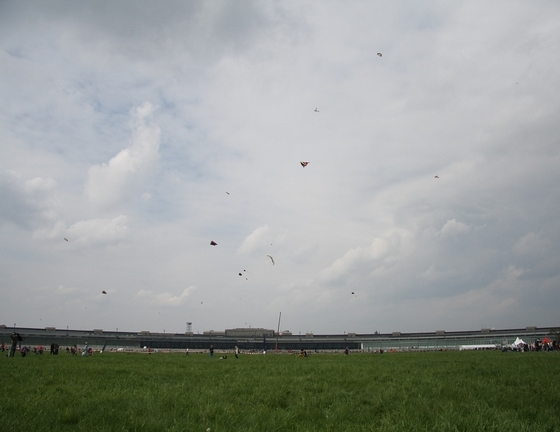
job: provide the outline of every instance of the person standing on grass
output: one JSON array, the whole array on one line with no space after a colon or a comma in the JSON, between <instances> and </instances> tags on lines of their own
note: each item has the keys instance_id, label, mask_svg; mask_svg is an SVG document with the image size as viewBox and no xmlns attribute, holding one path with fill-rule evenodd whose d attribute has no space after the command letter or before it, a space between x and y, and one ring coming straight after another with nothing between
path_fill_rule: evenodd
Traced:
<instances>
[{"instance_id":1,"label":"person standing on grass","mask_svg":"<svg viewBox=\"0 0 560 432\"><path fill-rule=\"evenodd\" d=\"M238 358L239 358L239 355L240 351L238 347L239 346L235 346L235 357Z\"/></svg>"},{"instance_id":2,"label":"person standing on grass","mask_svg":"<svg viewBox=\"0 0 560 432\"><path fill-rule=\"evenodd\" d=\"M347 346L344 351L344 354L347 355L349 354L349 349Z\"/></svg>"},{"instance_id":3,"label":"person standing on grass","mask_svg":"<svg viewBox=\"0 0 560 432\"><path fill-rule=\"evenodd\" d=\"M213 345L210 345L209 351L209 355L211 359L213 358L214 354L214 349Z\"/></svg>"},{"instance_id":4,"label":"person standing on grass","mask_svg":"<svg viewBox=\"0 0 560 432\"><path fill-rule=\"evenodd\" d=\"M14 331L11 336L11 348L8 356L10 357L14 357L17 346L23 339L20 334Z\"/></svg>"}]
</instances>

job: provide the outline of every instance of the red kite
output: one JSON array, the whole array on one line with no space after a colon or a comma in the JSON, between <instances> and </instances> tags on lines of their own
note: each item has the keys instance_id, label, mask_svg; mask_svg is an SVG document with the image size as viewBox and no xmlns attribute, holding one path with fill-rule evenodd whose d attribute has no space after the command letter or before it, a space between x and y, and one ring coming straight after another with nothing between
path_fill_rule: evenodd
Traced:
<instances>
[{"instance_id":1,"label":"red kite","mask_svg":"<svg viewBox=\"0 0 560 432\"><path fill-rule=\"evenodd\" d=\"M217 243L213 241L212 242L211 240L210 245L215 246L217 245Z\"/></svg>"},{"instance_id":2,"label":"red kite","mask_svg":"<svg viewBox=\"0 0 560 432\"><path fill-rule=\"evenodd\" d=\"M108 293L104 290L103 289L102 294L106 294L105 295Z\"/></svg>"},{"instance_id":3,"label":"red kite","mask_svg":"<svg viewBox=\"0 0 560 432\"><path fill-rule=\"evenodd\" d=\"M301 161L300 163L302 167L306 167L309 163L310 162L305 161Z\"/></svg>"}]
</instances>

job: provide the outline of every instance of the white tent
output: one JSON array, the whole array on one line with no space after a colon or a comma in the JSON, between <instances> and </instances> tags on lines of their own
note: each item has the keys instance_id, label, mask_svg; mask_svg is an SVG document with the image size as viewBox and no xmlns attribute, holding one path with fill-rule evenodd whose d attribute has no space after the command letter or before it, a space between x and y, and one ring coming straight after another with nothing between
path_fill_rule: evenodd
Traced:
<instances>
[{"instance_id":1,"label":"white tent","mask_svg":"<svg viewBox=\"0 0 560 432\"><path fill-rule=\"evenodd\" d=\"M515 342L512 343L511 347L514 348L518 348L522 346L522 345L526 345L526 344L523 340L518 337L517 337L515 341Z\"/></svg>"}]
</instances>

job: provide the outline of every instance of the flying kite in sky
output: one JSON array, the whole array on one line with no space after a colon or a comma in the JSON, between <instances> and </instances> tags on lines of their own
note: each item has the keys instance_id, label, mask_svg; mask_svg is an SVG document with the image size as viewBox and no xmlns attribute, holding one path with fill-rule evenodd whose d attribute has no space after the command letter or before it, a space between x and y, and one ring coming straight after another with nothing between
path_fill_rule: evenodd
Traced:
<instances>
[{"instance_id":1,"label":"flying kite in sky","mask_svg":"<svg viewBox=\"0 0 560 432\"><path fill-rule=\"evenodd\" d=\"M242 273L237 274L240 276L242 276Z\"/></svg>"},{"instance_id":2,"label":"flying kite in sky","mask_svg":"<svg viewBox=\"0 0 560 432\"><path fill-rule=\"evenodd\" d=\"M105 295L108 293L104 290L103 289L102 294L106 294Z\"/></svg>"},{"instance_id":3,"label":"flying kite in sky","mask_svg":"<svg viewBox=\"0 0 560 432\"><path fill-rule=\"evenodd\" d=\"M302 167L306 167L309 163L310 162L305 161L301 161L300 163Z\"/></svg>"},{"instance_id":4,"label":"flying kite in sky","mask_svg":"<svg viewBox=\"0 0 560 432\"><path fill-rule=\"evenodd\" d=\"M267 255L271 260L273 265L275 265L275 262L272 256L268 254Z\"/></svg>"},{"instance_id":5,"label":"flying kite in sky","mask_svg":"<svg viewBox=\"0 0 560 432\"><path fill-rule=\"evenodd\" d=\"M378 52L377 55L377 56L382 57L382 53Z\"/></svg>"},{"instance_id":6,"label":"flying kite in sky","mask_svg":"<svg viewBox=\"0 0 560 432\"><path fill-rule=\"evenodd\" d=\"M435 175L434 178L439 179L439 176L437 175Z\"/></svg>"},{"instance_id":7,"label":"flying kite in sky","mask_svg":"<svg viewBox=\"0 0 560 432\"><path fill-rule=\"evenodd\" d=\"M63 239L67 242L70 241L66 238Z\"/></svg>"},{"instance_id":8,"label":"flying kite in sky","mask_svg":"<svg viewBox=\"0 0 560 432\"><path fill-rule=\"evenodd\" d=\"M314 111L315 112L319 112L318 107L316 107Z\"/></svg>"},{"instance_id":9,"label":"flying kite in sky","mask_svg":"<svg viewBox=\"0 0 560 432\"><path fill-rule=\"evenodd\" d=\"M217 245L217 243L213 241L212 242L211 240L210 245L215 246Z\"/></svg>"},{"instance_id":10,"label":"flying kite in sky","mask_svg":"<svg viewBox=\"0 0 560 432\"><path fill-rule=\"evenodd\" d=\"M226 191L226 194L229 195L230 195L230 193Z\"/></svg>"}]
</instances>

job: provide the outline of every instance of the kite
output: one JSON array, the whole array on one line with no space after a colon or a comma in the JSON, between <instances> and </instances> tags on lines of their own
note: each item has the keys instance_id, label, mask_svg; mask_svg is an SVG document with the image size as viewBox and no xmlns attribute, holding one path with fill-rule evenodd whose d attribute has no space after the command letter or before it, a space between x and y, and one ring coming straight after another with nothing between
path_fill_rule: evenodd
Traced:
<instances>
[{"instance_id":1,"label":"kite","mask_svg":"<svg viewBox=\"0 0 560 432\"><path fill-rule=\"evenodd\" d=\"M104 290L103 289L102 294L106 294L105 295L108 293Z\"/></svg>"},{"instance_id":2,"label":"kite","mask_svg":"<svg viewBox=\"0 0 560 432\"><path fill-rule=\"evenodd\" d=\"M242 273L237 274L240 276L242 276Z\"/></svg>"},{"instance_id":3,"label":"kite","mask_svg":"<svg viewBox=\"0 0 560 432\"><path fill-rule=\"evenodd\" d=\"M439 176L437 175L435 176L434 177L434 178L439 179Z\"/></svg>"},{"instance_id":4,"label":"kite","mask_svg":"<svg viewBox=\"0 0 560 432\"><path fill-rule=\"evenodd\" d=\"M300 163L302 167L306 167L309 163L310 162L305 161L301 161Z\"/></svg>"},{"instance_id":5,"label":"kite","mask_svg":"<svg viewBox=\"0 0 560 432\"><path fill-rule=\"evenodd\" d=\"M70 241L66 238L63 239L67 242Z\"/></svg>"},{"instance_id":6,"label":"kite","mask_svg":"<svg viewBox=\"0 0 560 432\"><path fill-rule=\"evenodd\" d=\"M382 57L382 53L378 52L377 55L377 56Z\"/></svg>"},{"instance_id":7,"label":"kite","mask_svg":"<svg viewBox=\"0 0 560 432\"><path fill-rule=\"evenodd\" d=\"M226 194L229 195L230 195L230 193L226 191Z\"/></svg>"},{"instance_id":8,"label":"kite","mask_svg":"<svg viewBox=\"0 0 560 432\"><path fill-rule=\"evenodd\" d=\"M271 255L267 254L267 255L271 260L273 265L275 265L275 263L273 257Z\"/></svg>"},{"instance_id":9,"label":"kite","mask_svg":"<svg viewBox=\"0 0 560 432\"><path fill-rule=\"evenodd\" d=\"M314 111L315 112L319 112L318 108L316 107Z\"/></svg>"},{"instance_id":10,"label":"kite","mask_svg":"<svg viewBox=\"0 0 560 432\"><path fill-rule=\"evenodd\" d=\"M213 241L212 242L211 240L210 245L215 246L217 245L217 243Z\"/></svg>"}]
</instances>

